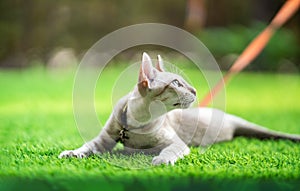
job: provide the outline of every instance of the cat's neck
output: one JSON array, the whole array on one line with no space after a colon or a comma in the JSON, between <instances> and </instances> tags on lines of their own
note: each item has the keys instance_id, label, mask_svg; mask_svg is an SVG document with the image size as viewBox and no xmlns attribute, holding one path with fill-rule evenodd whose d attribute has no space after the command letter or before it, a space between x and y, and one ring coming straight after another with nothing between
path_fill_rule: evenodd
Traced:
<instances>
[{"instance_id":1,"label":"cat's neck","mask_svg":"<svg viewBox=\"0 0 300 191\"><path fill-rule=\"evenodd\" d=\"M139 92L135 90L130 94L130 95L127 102L127 108L128 106L127 113L127 121L129 126L138 127L146 125L155 121L167 112L166 110L161 103L156 102L146 97L141 96Z\"/></svg>"}]
</instances>

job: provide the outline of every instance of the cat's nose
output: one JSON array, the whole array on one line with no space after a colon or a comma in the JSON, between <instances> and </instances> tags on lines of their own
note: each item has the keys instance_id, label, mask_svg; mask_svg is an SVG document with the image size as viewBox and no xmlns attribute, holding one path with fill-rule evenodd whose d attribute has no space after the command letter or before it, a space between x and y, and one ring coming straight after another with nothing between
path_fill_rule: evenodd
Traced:
<instances>
[{"instance_id":1,"label":"cat's nose","mask_svg":"<svg viewBox=\"0 0 300 191\"><path fill-rule=\"evenodd\" d=\"M193 88L191 88L190 91L195 97L196 95L196 90Z\"/></svg>"}]
</instances>

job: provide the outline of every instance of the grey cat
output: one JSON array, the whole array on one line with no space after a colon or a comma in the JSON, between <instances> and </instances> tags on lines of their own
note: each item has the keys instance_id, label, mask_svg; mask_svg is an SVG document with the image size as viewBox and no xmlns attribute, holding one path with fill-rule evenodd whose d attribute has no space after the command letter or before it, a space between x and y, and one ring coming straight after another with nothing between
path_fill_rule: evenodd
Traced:
<instances>
[{"instance_id":1,"label":"grey cat","mask_svg":"<svg viewBox=\"0 0 300 191\"><path fill-rule=\"evenodd\" d=\"M159 153L152 160L152 165L169 164L174 164L178 159L188 155L190 151L189 146L205 146L224 141L229 141L238 136L253 137L263 139L288 139L294 141L300 141L300 136L272 131L235 116L228 114L216 109L208 108L189 108L196 98L196 90L184 80L180 75L164 71L163 60L158 55L158 62L154 68L150 57L145 53L143 53L138 82L133 91L118 101L111 115L99 135L79 148L74 150L63 151L59 156L60 158L67 157L87 157L92 154L98 154L111 151L118 141L123 143L125 150L131 151L138 151L146 153Z\"/></svg>"}]
</instances>

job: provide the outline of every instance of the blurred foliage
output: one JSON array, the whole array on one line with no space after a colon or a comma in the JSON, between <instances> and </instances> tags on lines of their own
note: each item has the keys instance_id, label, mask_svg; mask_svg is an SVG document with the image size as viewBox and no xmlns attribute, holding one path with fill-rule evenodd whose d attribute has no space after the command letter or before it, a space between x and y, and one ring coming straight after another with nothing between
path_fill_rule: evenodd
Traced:
<instances>
[{"instance_id":1,"label":"blurred foliage","mask_svg":"<svg viewBox=\"0 0 300 191\"><path fill-rule=\"evenodd\" d=\"M27 0L29 1L15 0L11 1L5 0L0 2L0 35L5 38L0 39L1 46L0 51L0 65L12 65L21 66L20 62L26 65L27 59L41 59L45 62L56 47L72 47L79 54L87 49L98 40L105 35L119 28L132 24L144 22L161 22L179 26L183 23L185 11L185 1L175 1L167 0L162 3L158 0L146 1L147 0L136 1L133 5L131 1L105 0L100 1L96 0L83 1L63 0L59 1ZM173 14L174 10L176 10L176 14Z\"/></svg>"},{"instance_id":2,"label":"blurred foliage","mask_svg":"<svg viewBox=\"0 0 300 191\"><path fill-rule=\"evenodd\" d=\"M197 36L208 48L216 58L222 69L228 69L229 67L237 57L245 48L245 47L267 26L261 23L257 23L250 27L237 26L233 26L226 28L213 28L200 32ZM291 63L293 63L294 67L300 68L300 50L296 35L290 30L282 28L278 31L272 38L260 55L246 68L253 70L268 70L277 71L283 69L284 65Z\"/></svg>"},{"instance_id":3,"label":"blurred foliage","mask_svg":"<svg viewBox=\"0 0 300 191\"><path fill-rule=\"evenodd\" d=\"M149 22L156 22L170 24L182 28L185 26L187 0L141 0L133 2L128 0L90 0L86 1L72 0L51 1L47 0L1 0L0 5L0 67L18 67L27 66L33 63L47 63L56 51L62 48L71 48L79 60L84 52L103 36L119 28L133 24ZM283 0L276 0L271 2L267 0L240 1L236 0L207 0L205 8L207 9L206 26L199 36L202 41L210 48L217 58L240 53L247 44L263 27L252 26L253 21L259 21L264 23L268 23L285 1ZM299 66L300 60L299 56L300 28L297 21L299 21L299 12L290 22L285 25L286 29L279 32L266 51L264 51L258 62L264 63L259 69L273 69L278 66L278 62L283 58L288 58L289 61ZM217 41L220 37L223 41ZM275 65L269 64L276 62Z\"/></svg>"}]
</instances>

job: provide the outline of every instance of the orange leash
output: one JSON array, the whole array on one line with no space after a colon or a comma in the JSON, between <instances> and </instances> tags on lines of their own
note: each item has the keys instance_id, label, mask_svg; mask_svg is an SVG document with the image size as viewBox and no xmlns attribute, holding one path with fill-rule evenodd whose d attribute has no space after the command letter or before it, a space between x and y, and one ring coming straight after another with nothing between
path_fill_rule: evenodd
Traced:
<instances>
[{"instance_id":1,"label":"orange leash","mask_svg":"<svg viewBox=\"0 0 300 191\"><path fill-rule=\"evenodd\" d=\"M300 0L287 0L286 2L276 15L269 25L251 42L237 59L229 70L224 76L214 87L204 98L200 103L198 107L203 107L208 105L216 94L220 91L233 75L239 72L252 62L263 49L269 41L275 31L279 28L299 9L300 5Z\"/></svg>"}]
</instances>

